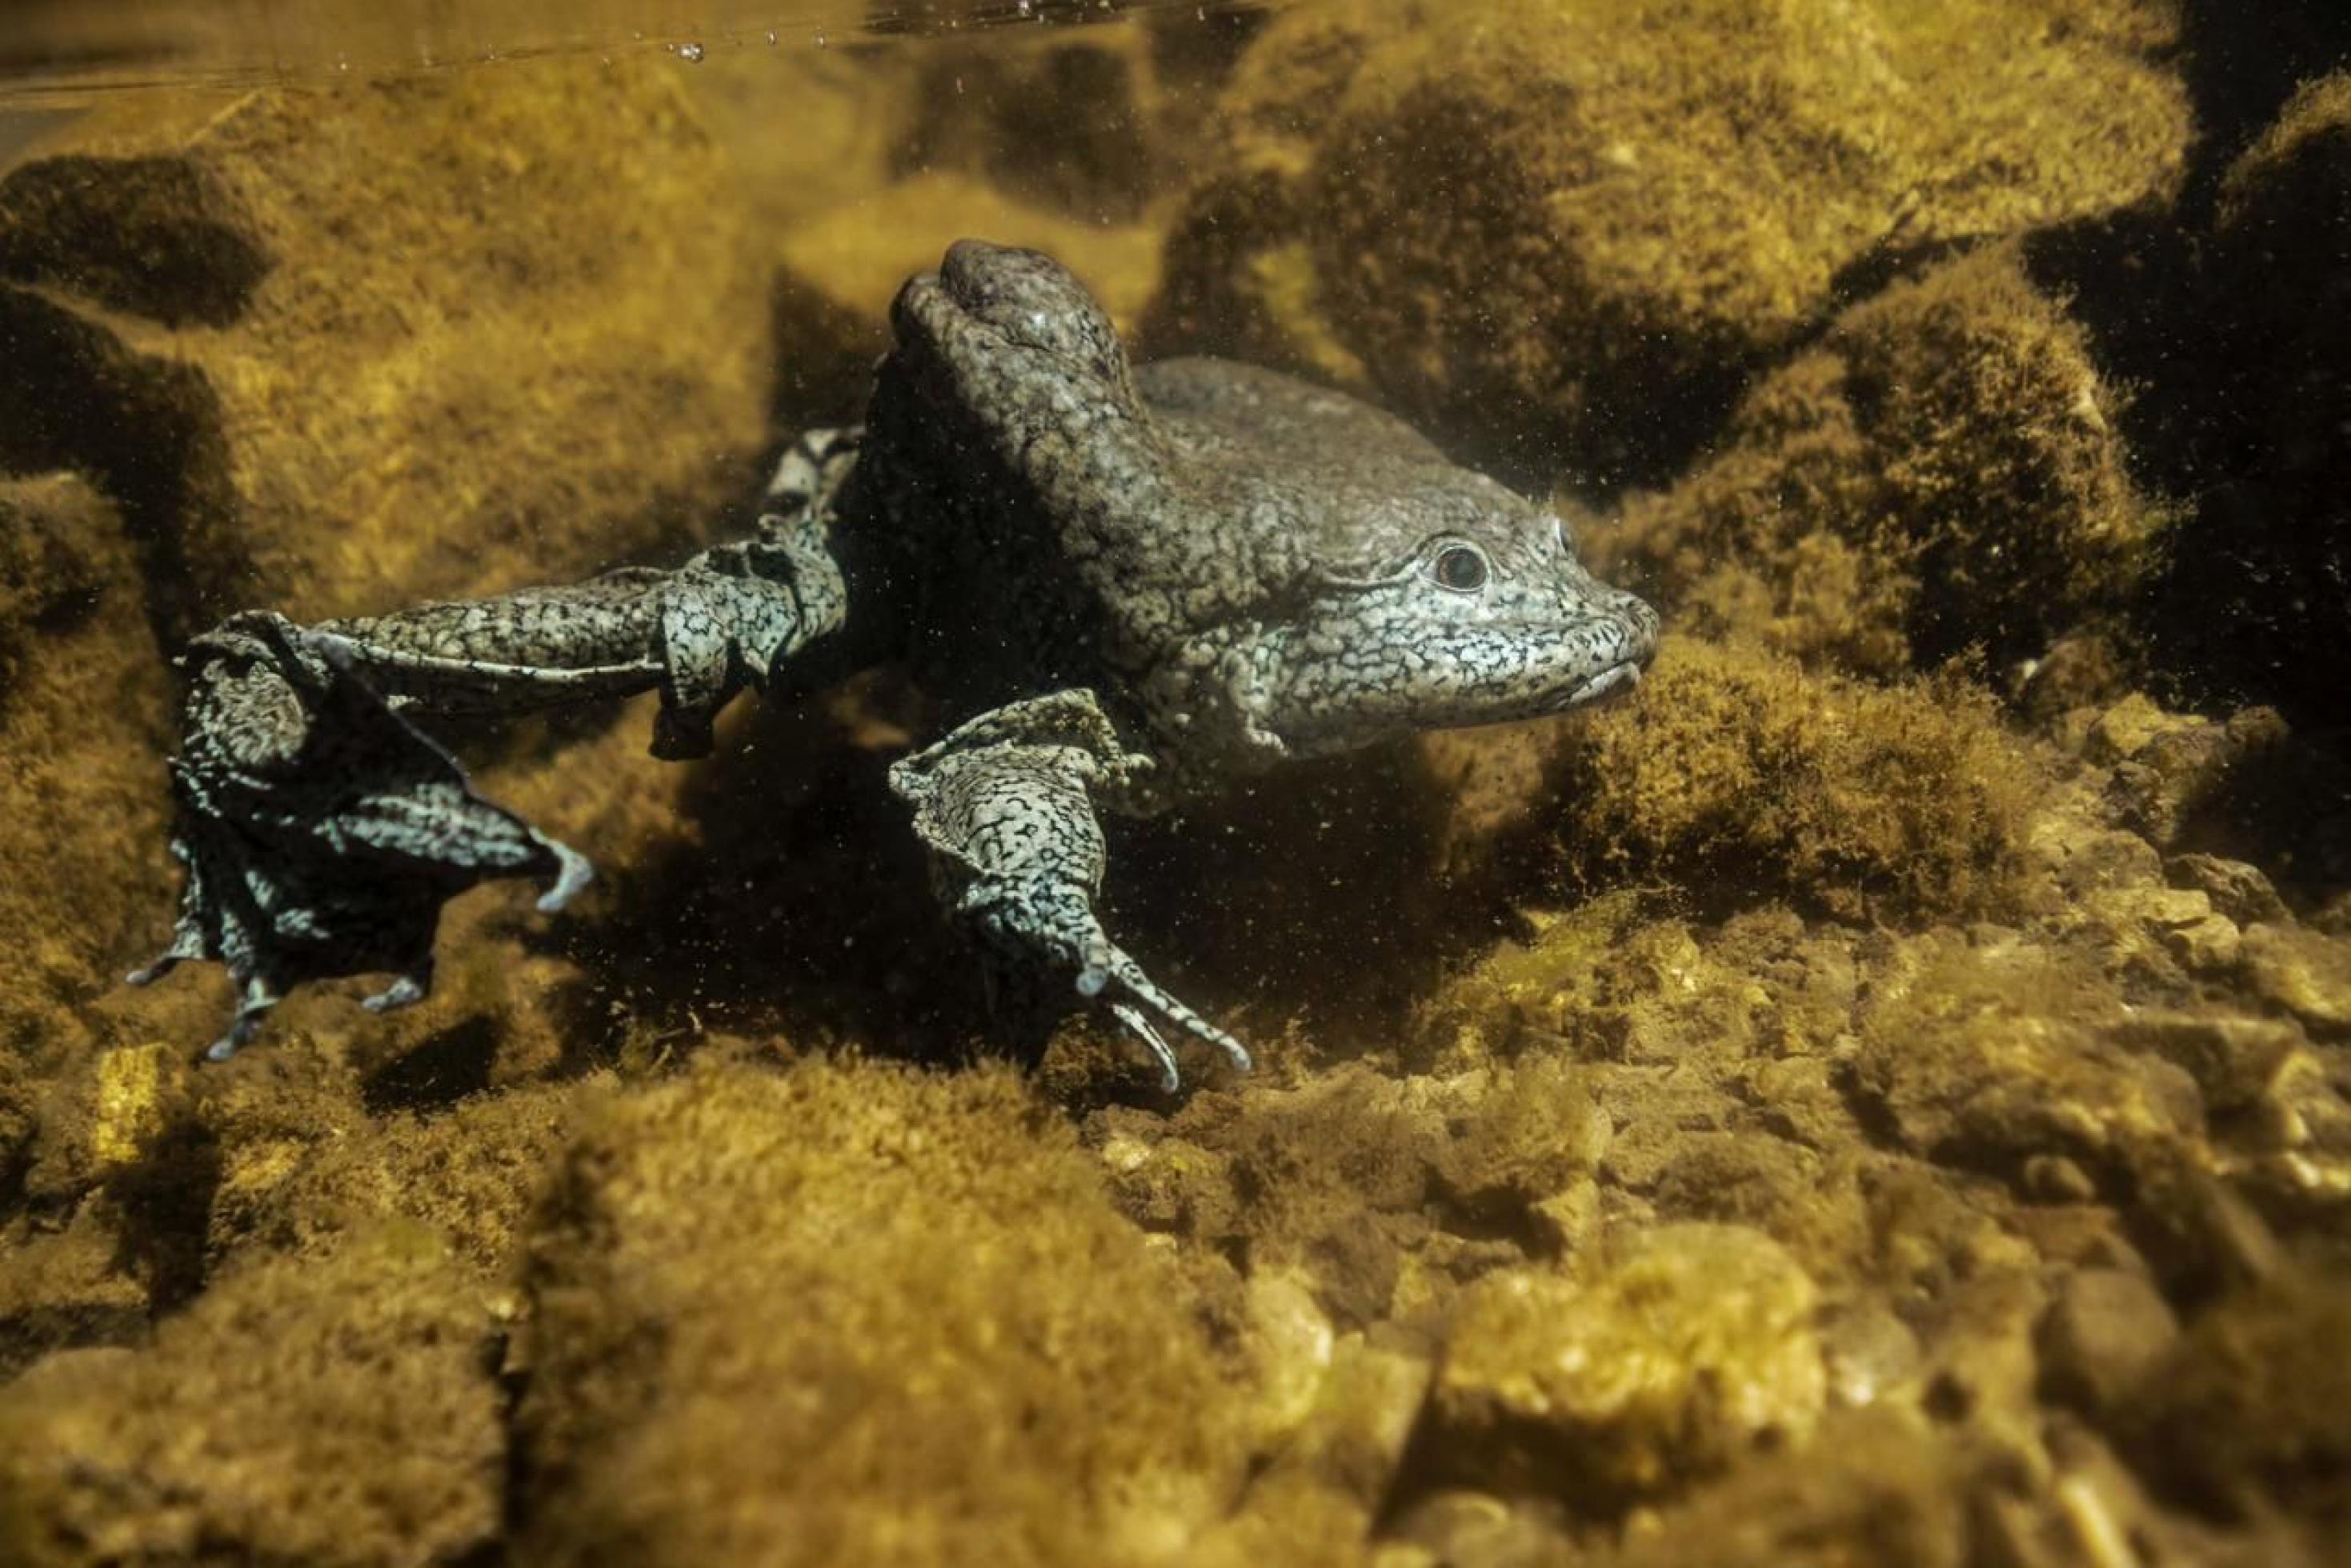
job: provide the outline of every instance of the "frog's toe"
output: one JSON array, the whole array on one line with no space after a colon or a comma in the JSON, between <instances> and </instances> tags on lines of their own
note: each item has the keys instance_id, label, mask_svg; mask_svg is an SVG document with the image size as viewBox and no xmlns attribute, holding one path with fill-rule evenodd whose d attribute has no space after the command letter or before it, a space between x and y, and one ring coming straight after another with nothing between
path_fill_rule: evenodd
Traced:
<instances>
[{"instance_id":1,"label":"frog's toe","mask_svg":"<svg viewBox=\"0 0 2351 1568\"><path fill-rule=\"evenodd\" d=\"M1159 1066L1162 1091L1173 1095L1181 1089L1181 1075L1175 1052L1143 1012L1133 1005L1121 1002L1109 1004L1111 1012L1148 1050Z\"/></svg>"},{"instance_id":2,"label":"frog's toe","mask_svg":"<svg viewBox=\"0 0 2351 1568\"><path fill-rule=\"evenodd\" d=\"M433 962L427 956L407 972L401 974L385 991L362 998L361 1006L371 1012L382 1013L413 1005L426 999L431 992L433 981Z\"/></svg>"},{"instance_id":3,"label":"frog's toe","mask_svg":"<svg viewBox=\"0 0 2351 1568\"><path fill-rule=\"evenodd\" d=\"M555 873L548 888L536 901L536 908L541 912L553 913L560 910L583 888L593 880L593 866L586 857L557 840L544 839L545 846L555 860Z\"/></svg>"},{"instance_id":4,"label":"frog's toe","mask_svg":"<svg viewBox=\"0 0 2351 1568\"><path fill-rule=\"evenodd\" d=\"M1164 1086L1172 1092L1181 1085L1173 1054L1149 1020L1155 1018L1221 1051L1236 1072L1248 1073L1253 1064L1250 1054L1235 1037L1213 1024L1153 981L1132 958L1113 946L1098 979L1092 966L1081 972L1077 985L1082 995L1097 996L1114 984L1118 994L1109 1004L1112 1012L1150 1046L1162 1064ZM1088 980L1096 981L1089 991Z\"/></svg>"},{"instance_id":5,"label":"frog's toe","mask_svg":"<svg viewBox=\"0 0 2351 1568\"><path fill-rule=\"evenodd\" d=\"M255 1034L266 1014L281 1000L278 991L259 975L248 974L242 978L238 1006L227 1030L204 1051L204 1060L218 1063L231 1059Z\"/></svg>"}]
</instances>

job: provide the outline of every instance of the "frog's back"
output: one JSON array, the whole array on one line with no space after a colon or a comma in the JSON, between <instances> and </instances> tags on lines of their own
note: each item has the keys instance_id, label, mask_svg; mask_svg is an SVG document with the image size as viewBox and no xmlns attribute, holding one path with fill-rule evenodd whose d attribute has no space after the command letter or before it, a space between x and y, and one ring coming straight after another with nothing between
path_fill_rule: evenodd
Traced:
<instances>
[{"instance_id":1,"label":"frog's back","mask_svg":"<svg viewBox=\"0 0 2351 1568\"><path fill-rule=\"evenodd\" d=\"M1136 370L1137 389L1165 431L1200 452L1228 452L1245 464L1261 464L1270 457L1299 469L1341 474L1359 470L1363 462L1422 466L1447 462L1438 449L1404 421L1353 398L1272 370L1245 363L1205 357L1184 357L1146 363Z\"/></svg>"}]
</instances>

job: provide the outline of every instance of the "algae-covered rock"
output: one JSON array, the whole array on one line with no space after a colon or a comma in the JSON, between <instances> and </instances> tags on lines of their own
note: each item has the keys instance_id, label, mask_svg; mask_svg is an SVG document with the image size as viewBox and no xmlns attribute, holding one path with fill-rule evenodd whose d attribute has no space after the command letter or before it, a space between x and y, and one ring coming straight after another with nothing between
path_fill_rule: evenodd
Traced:
<instances>
[{"instance_id":1,"label":"algae-covered rock","mask_svg":"<svg viewBox=\"0 0 2351 1568\"><path fill-rule=\"evenodd\" d=\"M746 251L725 162L659 67L565 59L316 92L259 91L201 119L132 100L74 124L62 141L0 178L0 268L43 288L0 287L0 328L12 341L11 374L0 379L0 466L76 468L115 501L144 551L149 594L162 623L181 636L257 599L315 618L576 574L691 534L731 496L760 440L766 330L761 277Z\"/></svg>"},{"instance_id":2,"label":"algae-covered rock","mask_svg":"<svg viewBox=\"0 0 2351 1568\"><path fill-rule=\"evenodd\" d=\"M2019 1178L2022 1161L2037 1154L2064 1153L2112 1178L2202 1133L2203 1106L2192 1078L2160 1057L2131 1054L2103 1033L2126 1016L2121 994L2099 970L2056 951L2011 940L1973 944L1939 935L1921 942L1899 970L1880 977L1863 1016L1855 1069L1857 1085L1883 1112L1905 1147L1943 1161Z\"/></svg>"},{"instance_id":3,"label":"algae-covered rock","mask_svg":"<svg viewBox=\"0 0 2351 1568\"><path fill-rule=\"evenodd\" d=\"M78 1346L132 1345L144 1338L150 1324L151 1291L121 1261L121 1233L115 1217L94 1205L75 1215L63 1230L43 1229L22 1220L0 1233L0 1383L52 1352Z\"/></svg>"},{"instance_id":4,"label":"algae-covered rock","mask_svg":"<svg viewBox=\"0 0 2351 1568\"><path fill-rule=\"evenodd\" d=\"M2244 957L2253 993L2294 1016L2314 1032L2338 1038L2351 1031L2351 937L2330 935L2289 925L2263 923L2246 929Z\"/></svg>"},{"instance_id":5,"label":"algae-covered rock","mask_svg":"<svg viewBox=\"0 0 2351 1568\"><path fill-rule=\"evenodd\" d=\"M2291 733L2275 709L2246 708L2220 721L2167 710L2142 693L2134 692L2109 706L2074 711L2060 728L2072 747L2089 760L2111 770L2103 787L2114 818L2159 848L2170 849L2206 840L2261 842L2276 835L2259 819L2293 814L2305 829L2312 802L2277 800L2278 785L2263 776L2292 758Z\"/></svg>"},{"instance_id":6,"label":"algae-covered rock","mask_svg":"<svg viewBox=\"0 0 2351 1568\"><path fill-rule=\"evenodd\" d=\"M38 1127L25 1176L26 1193L37 1202L61 1208L98 1183L132 1172L149 1162L172 1163L172 1142L185 1139L192 1118L192 1075L186 1055L170 1045L150 1043L88 1053L66 1061L38 1107Z\"/></svg>"},{"instance_id":7,"label":"algae-covered rock","mask_svg":"<svg viewBox=\"0 0 2351 1568\"><path fill-rule=\"evenodd\" d=\"M1743 1228L1666 1226L1646 1233L1628 1258L1593 1283L1524 1271L1493 1275L1470 1288L1455 1312L1426 1413L1426 1449L1441 1471L1560 1498L1583 1510L1609 1513L1726 1466L1757 1444L1801 1444L1818 1419L1826 1394L1822 1350L1813 1322L1818 1296L1812 1280L1772 1241Z\"/></svg>"},{"instance_id":8,"label":"algae-covered rock","mask_svg":"<svg viewBox=\"0 0 2351 1568\"><path fill-rule=\"evenodd\" d=\"M622 1559L647 1563L1139 1560L1168 1557L1219 1511L1242 1456L1217 1370L1165 1267L1109 1205L1067 1129L1008 1072L925 1077L899 1069L808 1064L784 1075L723 1069L611 1102L572 1147L531 1244L529 1383L520 1412L528 1551L540 1560Z\"/></svg>"},{"instance_id":9,"label":"algae-covered rock","mask_svg":"<svg viewBox=\"0 0 2351 1568\"><path fill-rule=\"evenodd\" d=\"M2239 1515L2269 1496L2326 1527L2339 1546L2351 1521L2351 1361L2343 1352L2351 1340L2351 1292L2337 1280L2283 1282L2231 1298L2196 1321L2175 1348L2139 1380L2119 1417L2124 1449L2156 1482L2204 1508Z\"/></svg>"},{"instance_id":10,"label":"algae-covered rock","mask_svg":"<svg viewBox=\"0 0 2351 1568\"><path fill-rule=\"evenodd\" d=\"M1535 461L1562 458L1603 479L1684 451L1746 367L1826 312L1839 274L1873 254L2022 230L2161 198L2177 183L2191 125L2185 90L2160 60L2176 27L2168 8L2137 0L2069 5L2062 28L2024 0L1937 5L1710 3L1676 8L1513 0L1468 13L1433 4L1307 6L1276 18L1243 59L1227 95L1230 145L1174 236L1157 334L1339 374L1374 387L1401 410Z\"/></svg>"},{"instance_id":11,"label":"algae-covered rock","mask_svg":"<svg viewBox=\"0 0 2351 1568\"><path fill-rule=\"evenodd\" d=\"M1453 1255L1447 1244L1510 1235L1536 1246L1555 1223L1544 1212L1587 1184L1609 1137L1587 1076L1566 1059L1533 1057L1447 1077L1398 1080L1351 1064L1295 1088L1197 1096L1170 1121L1105 1112L1093 1126L1119 1202L1142 1223L1204 1245L1243 1248L1250 1270L1297 1270L1343 1329L1408 1313L1450 1263L1476 1272L1478 1258ZM1520 1248L1504 1244L1485 1263L1521 1261Z\"/></svg>"},{"instance_id":12,"label":"algae-covered rock","mask_svg":"<svg viewBox=\"0 0 2351 1568\"><path fill-rule=\"evenodd\" d=\"M2039 1328L2037 1342L2045 1383L2053 1394L2098 1416L2114 1412L2173 1347L2180 1331L2178 1317L2150 1279L2129 1269L2100 1268L2080 1270L2067 1278Z\"/></svg>"},{"instance_id":13,"label":"algae-covered rock","mask_svg":"<svg viewBox=\"0 0 2351 1568\"><path fill-rule=\"evenodd\" d=\"M1845 311L1818 343L1746 395L1707 462L1673 490L1630 498L1615 527L1591 532L1611 579L1635 584L1687 628L1713 637L1741 635L1810 662L1889 677L1975 649L1999 665L2037 658L2085 616L2117 613L2152 566L2159 509L2136 493L2111 419L2116 396L2093 365L2085 333L2026 279L2013 250L2002 246L1946 265Z\"/></svg>"},{"instance_id":14,"label":"algae-covered rock","mask_svg":"<svg viewBox=\"0 0 2351 1568\"><path fill-rule=\"evenodd\" d=\"M342 1136L299 1141L270 1137L242 1118L223 1118L224 1181L212 1207L206 1249L225 1257L248 1245L314 1258L336 1251L350 1236L399 1221L429 1228L447 1241L455 1262L472 1268L486 1281L503 1282L513 1272L526 1220L582 1111L582 1085L527 1086L472 1099L438 1116L400 1113L374 1121L354 1115Z\"/></svg>"},{"instance_id":15,"label":"algae-covered rock","mask_svg":"<svg viewBox=\"0 0 2351 1568\"><path fill-rule=\"evenodd\" d=\"M1269 1464L1253 1479L1244 1506L1190 1546L1184 1561L1208 1568L1243 1568L1272 1559L1286 1563L1350 1564L1364 1562L1404 1459L1429 1379L1430 1365L1419 1355L1370 1344L1360 1334L1338 1339L1313 1386L1311 1405L1296 1423L1280 1434Z\"/></svg>"},{"instance_id":16,"label":"algae-covered rock","mask_svg":"<svg viewBox=\"0 0 2351 1568\"><path fill-rule=\"evenodd\" d=\"M504 1451L496 1388L486 1369L487 1323L473 1290L428 1240L411 1233L385 1233L328 1262L275 1261L227 1274L185 1314L162 1325L148 1349L70 1352L42 1362L0 1393L0 1558L32 1568L101 1563L225 1561L391 1565L453 1561L488 1543L499 1524Z\"/></svg>"},{"instance_id":17,"label":"algae-covered rock","mask_svg":"<svg viewBox=\"0 0 2351 1568\"><path fill-rule=\"evenodd\" d=\"M1150 133L1159 94L1154 58L1141 30L1129 27L1054 36L1000 35L972 49L935 52L925 61L914 97L920 110L891 154L894 172L969 168L1006 194L1101 224L1137 218L1164 176L1163 165L1171 151Z\"/></svg>"},{"instance_id":18,"label":"algae-covered rock","mask_svg":"<svg viewBox=\"0 0 2351 1568\"><path fill-rule=\"evenodd\" d=\"M1788 1568L1854 1568L1860 1564L1903 1564L1909 1568L1957 1568L1968 1562L1965 1518L1970 1490L1968 1461L1917 1422L1888 1411L1831 1415L1809 1446L1761 1458L1692 1498L1689 1506L1630 1536L1618 1551L1595 1560L1625 1568L1744 1568L1766 1563Z\"/></svg>"},{"instance_id":19,"label":"algae-covered rock","mask_svg":"<svg viewBox=\"0 0 2351 1568\"><path fill-rule=\"evenodd\" d=\"M163 764L171 687L149 625L135 553L118 511L78 478L57 474L0 483L0 1053L49 1064L94 1033L81 1007L140 957L167 922L145 895L170 883L162 830L168 805Z\"/></svg>"},{"instance_id":20,"label":"algae-covered rock","mask_svg":"<svg viewBox=\"0 0 2351 1568\"><path fill-rule=\"evenodd\" d=\"M1966 916L2023 898L2023 843L2043 773L2032 755L2000 730L1990 698L1951 680L1890 690L1831 676L1809 675L1786 657L1685 639L1669 644L1636 701L1601 712L1564 732L1545 789L1560 803L1560 844L1569 881L1587 886L1662 879L1715 903L1736 896L1786 898L1844 917Z\"/></svg>"}]
</instances>

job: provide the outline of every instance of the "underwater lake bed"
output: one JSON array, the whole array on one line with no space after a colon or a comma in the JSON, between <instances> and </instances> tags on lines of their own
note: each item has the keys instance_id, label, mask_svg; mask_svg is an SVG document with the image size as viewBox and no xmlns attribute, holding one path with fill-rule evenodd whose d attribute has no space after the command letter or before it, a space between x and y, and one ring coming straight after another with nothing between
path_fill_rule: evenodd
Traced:
<instances>
[{"instance_id":1,"label":"underwater lake bed","mask_svg":"<svg viewBox=\"0 0 2351 1568\"><path fill-rule=\"evenodd\" d=\"M2206 0L1344 0L670 6L75 7L43 0L0 47L0 1563L717 1563L2322 1564L2351 1553L2351 18L2283 0L2258 22ZM210 961L126 987L167 942L188 867L213 885L178 956L265 968L261 1000ZM413 973L413 1006L354 1005Z\"/></svg>"}]
</instances>

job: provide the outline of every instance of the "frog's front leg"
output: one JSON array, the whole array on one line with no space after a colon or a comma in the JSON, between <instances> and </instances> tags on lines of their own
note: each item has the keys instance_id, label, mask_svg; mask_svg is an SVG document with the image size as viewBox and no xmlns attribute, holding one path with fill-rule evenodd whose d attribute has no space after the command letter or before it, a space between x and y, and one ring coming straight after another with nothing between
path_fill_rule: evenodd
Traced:
<instances>
[{"instance_id":1,"label":"frog's front leg","mask_svg":"<svg viewBox=\"0 0 2351 1568\"><path fill-rule=\"evenodd\" d=\"M305 981L389 971L398 978L367 1004L377 1010L415 1002L430 991L434 932L442 903L482 880L524 875L547 880L541 909L556 909L590 878L586 860L474 793L457 762L410 722L429 714L509 714L658 689L664 700L653 748L662 756L692 756L708 750L713 714L745 683L765 684L782 662L842 626L846 594L813 499L797 517L765 517L757 540L706 551L674 572L630 569L587 581L305 628L266 612L238 616L190 644L183 752L171 766L177 814L172 848L187 873L174 940L154 962L129 978L143 985L187 959L220 960L239 987L235 1017L207 1054L232 1055L286 991Z\"/></svg>"},{"instance_id":2,"label":"frog's front leg","mask_svg":"<svg viewBox=\"0 0 2351 1568\"><path fill-rule=\"evenodd\" d=\"M998 1011L1038 1013L1024 1022L1042 1027L1065 1009L1070 996L1100 1001L1154 1054L1168 1092L1181 1085L1176 1054L1160 1030L1165 1024L1216 1046L1242 1072L1251 1065L1247 1049L1159 987L1105 932L1092 907L1105 867L1105 844L1094 811L1094 795L1131 786L1153 764L1124 746L1088 691L1066 691L1013 703L980 716L891 769L892 788L913 807L915 829L932 853L935 884L952 918L977 941Z\"/></svg>"}]
</instances>

